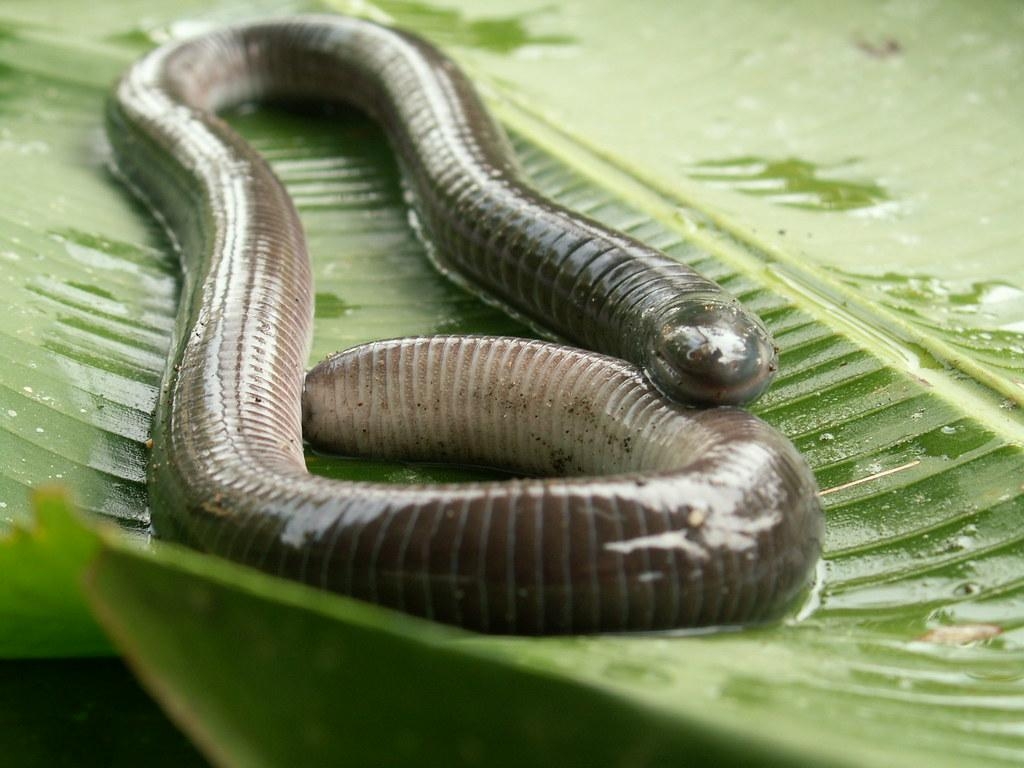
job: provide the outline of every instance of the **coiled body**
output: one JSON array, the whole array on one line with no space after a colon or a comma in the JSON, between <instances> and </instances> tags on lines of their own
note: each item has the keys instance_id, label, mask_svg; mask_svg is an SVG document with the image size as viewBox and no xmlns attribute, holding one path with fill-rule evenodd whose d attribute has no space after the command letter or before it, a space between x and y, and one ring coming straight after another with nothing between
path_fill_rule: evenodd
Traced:
<instances>
[{"instance_id":1,"label":"coiled body","mask_svg":"<svg viewBox=\"0 0 1024 768\"><path fill-rule=\"evenodd\" d=\"M418 39L354 19L319 17L228 30L157 50L128 70L108 104L108 130L120 170L167 222L181 248L185 284L172 354L157 410L149 484L156 533L270 571L437 619L483 630L526 633L639 629L745 621L775 612L803 585L820 546L821 518L810 473L787 440L739 410L688 412L666 403L633 366L567 348L514 340L438 339L362 347L310 375L305 394L307 433L348 450L390 453L384 434L420 434L426 442L391 446L408 457L510 464L528 472L612 474L609 478L552 478L430 487L342 483L309 476L303 463L300 401L311 328L311 282L301 227L289 198L265 163L212 112L243 100L305 97L353 101L381 121L400 159L422 229L437 259L514 310L579 343L635 361L664 389L707 401L742 399L764 387L775 355L764 329L709 282L657 253L547 202L521 186L501 132L487 116L465 78L440 54ZM453 400L453 390L512 392L519 385L518 407L490 420L506 430L474 432L495 398Z\"/></svg>"}]
</instances>

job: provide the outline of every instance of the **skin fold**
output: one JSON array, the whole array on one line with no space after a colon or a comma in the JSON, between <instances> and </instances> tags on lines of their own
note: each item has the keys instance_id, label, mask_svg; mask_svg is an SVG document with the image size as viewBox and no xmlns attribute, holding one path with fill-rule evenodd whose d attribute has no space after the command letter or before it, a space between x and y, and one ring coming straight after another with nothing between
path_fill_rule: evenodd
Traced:
<instances>
[{"instance_id":1,"label":"skin fold","mask_svg":"<svg viewBox=\"0 0 1024 768\"><path fill-rule=\"evenodd\" d=\"M149 488L155 533L254 567L448 623L484 631L534 634L656 629L753 621L778 613L806 583L820 550L822 519L812 475L790 442L766 424L738 409L689 410L661 396L706 403L738 403L759 394L776 368L776 350L762 324L714 284L656 251L542 198L521 181L507 142L463 75L443 54L412 35L344 17L307 17L228 29L159 48L135 64L115 87L108 104L108 133L120 174L166 224L180 248L183 274L181 305L154 426ZM442 337L374 343L335 356L306 375L313 293L303 232L290 199L268 165L214 114L233 103L284 98L352 102L381 123L400 161L419 229L438 267L518 315L602 355L544 342L482 337ZM302 429L311 443L352 454L507 466L531 477L503 482L400 486L332 481L305 472Z\"/></svg>"}]
</instances>

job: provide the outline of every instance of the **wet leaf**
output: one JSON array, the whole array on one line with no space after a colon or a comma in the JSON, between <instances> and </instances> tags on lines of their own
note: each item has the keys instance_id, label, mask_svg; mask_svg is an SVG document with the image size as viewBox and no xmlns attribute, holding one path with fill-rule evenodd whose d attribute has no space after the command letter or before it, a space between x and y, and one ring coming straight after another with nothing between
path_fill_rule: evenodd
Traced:
<instances>
[{"instance_id":1,"label":"wet leaf","mask_svg":"<svg viewBox=\"0 0 1024 768\"><path fill-rule=\"evenodd\" d=\"M526 171L546 193L668 251L719 280L765 318L782 346L782 373L755 410L790 436L809 459L825 492L828 532L821 585L798 615L778 625L710 637L485 638L449 631L166 547L150 553L136 541L145 524L145 439L176 301L176 266L162 233L107 175L99 125L105 84L134 57L162 38L257 11L237 6L102 4L83 14L77 5L10 3L0 12L0 151L7 183L0 190L0 294L10 310L0 331L0 527L0 562L21 588L0 587L0 654L98 653L106 647L78 592L78 576L88 566L90 598L112 637L150 689L208 754L231 764L313 763L326 755L412 764L548 763L585 755L594 763L770 762L913 765L1016 764L1022 759L1024 580L1021 389L1024 307L1020 255L1021 162L1020 17L1010 6L951 4L923 15L915 5L813 12L799 3L738 6L733 16L663 4L611 4L579 17L568 6L481 12L392 0L363 8L431 34L470 65L509 128ZM245 111L231 119L269 158L297 199L315 259L318 316L313 357L375 337L456 331L523 334L526 330L434 274L407 227L392 158L376 129L356 115ZM92 517L117 521L135 544L90 533L61 512L32 524L28 487L63 482ZM337 476L404 480L451 476L438 468L372 464L310 455L311 470ZM651 74L652 49L680 65Z\"/></svg>"}]
</instances>

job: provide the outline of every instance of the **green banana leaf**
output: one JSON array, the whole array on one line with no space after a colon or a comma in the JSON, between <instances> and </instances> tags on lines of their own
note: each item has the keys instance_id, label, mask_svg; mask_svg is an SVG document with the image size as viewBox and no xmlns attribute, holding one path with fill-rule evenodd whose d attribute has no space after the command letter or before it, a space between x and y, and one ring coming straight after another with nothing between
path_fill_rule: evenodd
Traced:
<instances>
[{"instance_id":1,"label":"green banana leaf","mask_svg":"<svg viewBox=\"0 0 1024 768\"><path fill-rule=\"evenodd\" d=\"M1010 765L1024 761L1024 423L1018 410L1024 397L1024 183L1024 16L1016 3L868 3L827 7L808 2L644 3L433 5L391 0L339 8L420 30L467 65L507 126L527 174L547 194L694 264L766 318L783 350L780 378L753 409L791 437L816 470L827 514L826 550L817 587L790 617L772 625L718 634L529 639L478 637L308 589L146 539L145 442L177 299L177 261L159 227L121 190L108 171L100 118L107 85L132 59L162 40L242 18L323 8L277 0L77 3L8 0L0 10L0 299L9 307L0 331L0 657L0 675L0 734L12 764L309 764L510 765L575 764ZM355 113L242 110L230 120L269 158L297 200L315 259L317 323L312 358L373 338L439 332L531 333L433 273L406 224L396 169L379 131ZM310 469L326 475L399 481L475 476L468 471L350 461L310 454ZM202 758L128 676L118 653Z\"/></svg>"}]
</instances>

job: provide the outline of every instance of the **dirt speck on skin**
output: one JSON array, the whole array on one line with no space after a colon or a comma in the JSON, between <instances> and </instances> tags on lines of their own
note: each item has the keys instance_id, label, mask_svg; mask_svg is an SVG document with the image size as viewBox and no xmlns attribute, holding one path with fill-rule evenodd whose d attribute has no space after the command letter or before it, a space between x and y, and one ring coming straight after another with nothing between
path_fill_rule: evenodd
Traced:
<instances>
[{"instance_id":1,"label":"dirt speck on skin","mask_svg":"<svg viewBox=\"0 0 1024 768\"><path fill-rule=\"evenodd\" d=\"M565 474L567 466L571 463L571 457L566 454L558 452L553 452L550 462L553 471L556 475L561 476Z\"/></svg>"},{"instance_id":2,"label":"dirt speck on skin","mask_svg":"<svg viewBox=\"0 0 1024 768\"><path fill-rule=\"evenodd\" d=\"M202 511L214 517L226 517L231 514L231 510L223 505L224 499L222 493L216 493L211 498L204 501L201 505Z\"/></svg>"}]
</instances>

